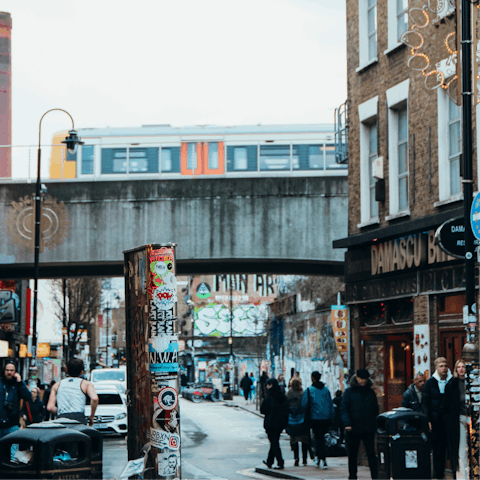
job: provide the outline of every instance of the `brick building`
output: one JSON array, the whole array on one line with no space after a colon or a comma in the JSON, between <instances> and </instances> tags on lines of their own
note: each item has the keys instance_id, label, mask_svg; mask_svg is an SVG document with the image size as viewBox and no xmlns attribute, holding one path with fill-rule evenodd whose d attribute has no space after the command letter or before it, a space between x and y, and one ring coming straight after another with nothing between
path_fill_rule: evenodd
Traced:
<instances>
[{"instance_id":1,"label":"brick building","mask_svg":"<svg viewBox=\"0 0 480 480\"><path fill-rule=\"evenodd\" d=\"M371 372L381 407L386 410L399 406L403 394L416 372L434 373L434 358L441 355L447 357L451 370L466 340L461 310L465 304L465 270L462 260L448 256L435 243L435 230L450 218L463 216L463 196L460 172L461 134L461 109L454 103L453 89L433 88L431 82L443 80L440 75L425 76L406 65L423 68L426 75L436 66L444 75L444 87L453 74L446 69L451 57L445 45L448 34L455 31L455 10L446 2L424 2L428 23L421 31L424 42L415 52L424 55L412 59L412 50L400 41L403 33L412 29L412 18L426 18L422 13L408 17L408 11L416 2L389 0L347 0L348 125L348 176L349 192L348 237L334 242L335 248L346 248L346 302L349 306L352 336L353 368L366 367ZM474 154L474 191L478 191L477 158ZM411 44L420 40L416 32L406 39Z\"/></svg>"}]
</instances>

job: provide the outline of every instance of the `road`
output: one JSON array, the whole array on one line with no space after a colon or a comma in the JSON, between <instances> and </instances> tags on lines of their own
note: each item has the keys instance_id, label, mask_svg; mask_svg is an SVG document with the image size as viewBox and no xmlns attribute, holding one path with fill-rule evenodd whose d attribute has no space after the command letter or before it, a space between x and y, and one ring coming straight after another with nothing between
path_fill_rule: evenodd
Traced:
<instances>
[{"instance_id":1,"label":"road","mask_svg":"<svg viewBox=\"0 0 480 480\"><path fill-rule=\"evenodd\" d=\"M259 465L267 456L269 444L263 425L263 418L236 407L228 407L221 403L214 403L207 401L197 404L181 398L180 403L181 427L181 458L183 479L208 479L217 480L224 479L233 480L251 477L259 479L262 475L254 474L254 467ZM104 437L104 448L103 478L119 478L127 462L127 454L126 441L119 437ZM284 458L293 457L287 435L282 435L281 446Z\"/></svg>"}]
</instances>

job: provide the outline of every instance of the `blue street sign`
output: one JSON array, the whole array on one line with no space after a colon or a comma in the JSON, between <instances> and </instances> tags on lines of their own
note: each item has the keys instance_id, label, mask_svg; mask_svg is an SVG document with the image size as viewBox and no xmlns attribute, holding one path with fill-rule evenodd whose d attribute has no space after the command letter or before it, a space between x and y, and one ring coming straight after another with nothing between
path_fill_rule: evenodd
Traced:
<instances>
[{"instance_id":1,"label":"blue street sign","mask_svg":"<svg viewBox=\"0 0 480 480\"><path fill-rule=\"evenodd\" d=\"M473 233L476 238L480 240L480 193L477 193L473 200L471 208L471 225Z\"/></svg>"}]
</instances>

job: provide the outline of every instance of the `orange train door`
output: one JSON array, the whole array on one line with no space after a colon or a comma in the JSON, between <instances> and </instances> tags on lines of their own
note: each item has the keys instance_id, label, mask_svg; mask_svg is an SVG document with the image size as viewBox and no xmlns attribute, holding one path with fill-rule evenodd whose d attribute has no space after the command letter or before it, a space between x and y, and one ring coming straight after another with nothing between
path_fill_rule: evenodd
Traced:
<instances>
[{"instance_id":1,"label":"orange train door","mask_svg":"<svg viewBox=\"0 0 480 480\"><path fill-rule=\"evenodd\" d=\"M181 174L186 176L209 175L216 175L224 173L224 142L191 142L181 144Z\"/></svg>"}]
</instances>

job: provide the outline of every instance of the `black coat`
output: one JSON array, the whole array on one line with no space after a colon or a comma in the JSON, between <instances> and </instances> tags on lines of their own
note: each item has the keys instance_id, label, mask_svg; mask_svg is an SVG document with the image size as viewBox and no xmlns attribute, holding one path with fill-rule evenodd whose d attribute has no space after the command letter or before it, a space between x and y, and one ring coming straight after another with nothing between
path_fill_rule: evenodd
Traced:
<instances>
[{"instance_id":1,"label":"black coat","mask_svg":"<svg viewBox=\"0 0 480 480\"><path fill-rule=\"evenodd\" d=\"M417 392L416 392L414 383L406 390L403 395L402 402L401 406L407 408L411 409L418 412L421 412L421 404L418 398Z\"/></svg>"},{"instance_id":2,"label":"black coat","mask_svg":"<svg viewBox=\"0 0 480 480\"><path fill-rule=\"evenodd\" d=\"M39 423L43 421L45 417L45 407L43 402L38 397L33 403L33 400L28 400L24 402L24 406L20 414L27 416L26 424L29 425L33 423ZM27 405L29 406L30 414L28 410Z\"/></svg>"},{"instance_id":3,"label":"black coat","mask_svg":"<svg viewBox=\"0 0 480 480\"><path fill-rule=\"evenodd\" d=\"M251 389L251 387L253 383L251 379L249 377L245 376L241 379L240 386L243 391L248 393Z\"/></svg>"},{"instance_id":4,"label":"black coat","mask_svg":"<svg viewBox=\"0 0 480 480\"><path fill-rule=\"evenodd\" d=\"M16 381L8 383L2 378L0 381L0 429L4 429L19 425L20 403L20 399L31 400L31 394L24 382L16 382ZM7 407L11 404L11 408Z\"/></svg>"},{"instance_id":5,"label":"black coat","mask_svg":"<svg viewBox=\"0 0 480 480\"><path fill-rule=\"evenodd\" d=\"M441 421L445 423L447 434L447 442L448 442L452 471L456 471L458 466L458 458L460 435L460 399L459 378L454 376L447 384L445 388L444 400L441 409Z\"/></svg>"},{"instance_id":6,"label":"black coat","mask_svg":"<svg viewBox=\"0 0 480 480\"><path fill-rule=\"evenodd\" d=\"M267 390L265 398L262 403L260 411L264 416L264 427L267 433L272 432L280 432L288 425L289 409L286 397L278 387L276 388L271 388Z\"/></svg>"},{"instance_id":7,"label":"black coat","mask_svg":"<svg viewBox=\"0 0 480 480\"><path fill-rule=\"evenodd\" d=\"M422 390L422 412L428 417L428 421L432 423L437 423L441 421L441 410L442 408L444 395L441 394L438 386L438 382L436 378L432 375L426 382Z\"/></svg>"},{"instance_id":8,"label":"black coat","mask_svg":"<svg viewBox=\"0 0 480 480\"><path fill-rule=\"evenodd\" d=\"M351 426L354 433L374 433L376 430L376 419L379 413L378 401L375 393L372 388L372 383L370 378L364 388L358 384L356 375L354 375L350 382L350 386L345 392L342 399L340 410L341 421L345 427Z\"/></svg>"}]
</instances>

